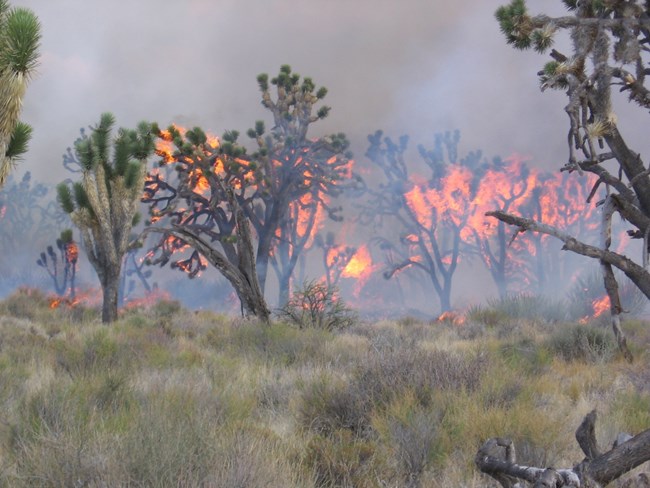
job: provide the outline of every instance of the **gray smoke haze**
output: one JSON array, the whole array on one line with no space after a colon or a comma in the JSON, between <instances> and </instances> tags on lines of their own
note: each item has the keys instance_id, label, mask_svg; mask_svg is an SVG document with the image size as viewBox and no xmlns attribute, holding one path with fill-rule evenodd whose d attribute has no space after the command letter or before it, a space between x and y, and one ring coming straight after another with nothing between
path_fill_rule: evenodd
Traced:
<instances>
[{"instance_id":1,"label":"gray smoke haze","mask_svg":"<svg viewBox=\"0 0 650 488\"><path fill-rule=\"evenodd\" d=\"M36 180L54 184L70 176L61 165L61 156L79 135L79 128L95 123L104 110L115 113L118 125L130 127L142 120L158 121L163 127L174 121L187 126L199 125L217 135L230 128L244 132L259 119L269 119L261 106L256 78L261 71L274 75L283 63L330 90L325 103L333 108L329 117L314 128L313 136L344 131L351 140L356 159L363 160L367 135L380 128L393 137L408 133L414 143L432 144L434 132L461 129L461 154L480 148L487 157L517 153L530 157L530 165L548 169L559 168L566 159L567 118L562 109L566 102L563 93L540 93L536 73L548 59L533 52L519 52L506 45L493 13L505 0L124 0L13 0L14 5L32 8L42 23L43 35L39 73L28 88L22 118L35 128L29 152L14 175L19 176L29 169ZM558 15L564 11L560 1L529 0L530 11Z\"/></svg>"},{"instance_id":2,"label":"gray smoke haze","mask_svg":"<svg viewBox=\"0 0 650 488\"><path fill-rule=\"evenodd\" d=\"M24 166L46 180L57 181L63 177L60 156L78 135L79 128L95 122L102 111L114 111L119 125L130 126L144 119L157 121L163 126L174 121L202 126L218 135L230 128L244 131L266 115L259 103L256 75L264 71L274 75L281 64L289 64L298 72L329 88L326 103L333 108L330 117L315 130L346 132L359 159L364 153L367 135L380 127L392 135L410 134L414 141L428 143L434 133L458 128L462 131L464 149L482 148L486 155L524 153L543 166L554 167L564 156L565 123L561 97L538 92L535 73L545 60L533 53L520 53L506 46L493 15L503 0L463 0L451 2L439 0L211 0L149 0L100 2L95 0L21 0L13 3L33 9L43 25L42 58L38 75L27 91L23 118L34 126L34 138ZM531 10L548 7L540 1L531 3Z\"/></svg>"}]
</instances>

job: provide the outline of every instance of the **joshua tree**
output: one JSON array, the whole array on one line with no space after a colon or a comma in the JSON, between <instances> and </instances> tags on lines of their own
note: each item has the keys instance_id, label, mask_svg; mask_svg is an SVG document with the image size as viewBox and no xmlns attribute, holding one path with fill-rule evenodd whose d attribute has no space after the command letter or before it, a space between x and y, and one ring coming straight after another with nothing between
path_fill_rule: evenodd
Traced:
<instances>
[{"instance_id":1,"label":"joshua tree","mask_svg":"<svg viewBox=\"0 0 650 488\"><path fill-rule=\"evenodd\" d=\"M601 242L599 246L588 245L565 231L541 222L502 212L493 212L489 214L524 231L529 230L551 235L563 241L565 249L599 260L611 306L612 325L621 349L628 359L632 360L620 323L622 308L613 267L619 268L650 299L650 273L647 268L650 239L650 173L641 155L630 148L618 125L612 94L613 87L628 95L630 101L643 109L650 109L650 91L646 85L650 31L650 3L637 0L624 1L594 0L562 0L572 14L557 18L540 15L534 17L528 14L524 0L515 0L497 10L496 16L508 43L519 49L533 48L541 54L550 48L558 31L570 31L573 52L564 55L553 48L550 53L551 59L539 73L542 90L549 88L565 90L569 101L565 108L569 119L569 158L562 171L596 174L597 178L590 199L601 185L606 187L607 194L602 203ZM642 255L637 261L612 250L612 215L617 212L635 228L627 233L632 238L644 239Z\"/></svg>"},{"instance_id":2,"label":"joshua tree","mask_svg":"<svg viewBox=\"0 0 650 488\"><path fill-rule=\"evenodd\" d=\"M248 167L249 163L241 158L245 152L236 142L236 134L225 133L223 145L208 138L200 128L195 128L183 134L173 126L166 131L158 131L159 137L174 144L175 151L157 149L163 157L162 165L175 163L177 171L177 181L169 173L165 176L157 169L147 175L142 201L149 204L150 223L154 224L145 229L144 235L154 232L164 235L147 254L150 263L164 265L172 260L171 266L186 272L191 279L196 276L206 267L205 260L214 266L231 284L239 297L243 314L257 317L268 323L270 313L258 282L252 236L248 222L234 194L234 189L248 184L248 171L242 170L241 166ZM191 249L189 257L183 258L183 250Z\"/></svg>"},{"instance_id":3,"label":"joshua tree","mask_svg":"<svg viewBox=\"0 0 650 488\"><path fill-rule=\"evenodd\" d=\"M37 65L40 36L40 25L37 18L30 10L23 8L11 8L7 0L0 0L0 188L3 186L16 161L27 151L27 146L32 130L30 126L18 120L22 106L23 99L27 85Z\"/></svg>"},{"instance_id":4,"label":"joshua tree","mask_svg":"<svg viewBox=\"0 0 650 488\"><path fill-rule=\"evenodd\" d=\"M330 200L354 182L345 136L340 134L313 140L307 137L308 126L328 115L329 107L314 108L327 92L324 88L317 89L310 78L302 78L283 65L278 76L270 80L266 74L258 76L263 105L273 113L274 127L267 133L264 122L258 121L247 133L258 145L252 155L238 142L239 132L227 131L220 141L208 138L199 127L185 133L174 126L160 133L162 138L173 143L173 147L158 151L163 157L162 165L175 164L179 181L164 175L156 169L148 175L143 202L151 204L150 213L153 221L169 217L170 225L152 227L148 232L160 232L165 234L155 247L159 255L151 261L165 264L174 254L188 245L194 250L188 259L175 258L172 264L195 275L204 265L201 255L219 269L233 285L239 296L244 313L264 317L268 312L266 304L261 302L270 261L275 267L280 284L280 303L288 299L289 281L301 252L309 245L318 228L318 215L324 214L336 219L338 209L329 205ZM249 226L256 232L257 243L241 234L252 235ZM277 86L277 99L273 99L270 90L271 85ZM252 263L248 254L249 247L252 251ZM255 269L255 280L250 274Z\"/></svg>"},{"instance_id":5,"label":"joshua tree","mask_svg":"<svg viewBox=\"0 0 650 488\"><path fill-rule=\"evenodd\" d=\"M43 273L36 273L31 261L23 261L22 257L31 253L38 253L47 243L46 237L59 232L62 227L69 226L67 215L61 210L56 202L51 200L48 186L35 181L30 172L26 172L20 180L14 180L15 173L9 176L5 186L0 191L0 250L0 280L4 286L12 286L28 284L39 286Z\"/></svg>"},{"instance_id":6,"label":"joshua tree","mask_svg":"<svg viewBox=\"0 0 650 488\"><path fill-rule=\"evenodd\" d=\"M316 107L325 97L328 90L324 87L317 88L310 77L302 78L285 64L271 81L266 74L259 75L257 79L262 95L262 105L272 113L274 126L267 134L263 122L259 121L246 133L257 142L257 151L253 156L259 168L255 173L254 190L250 195L238 194L240 204L259 237L256 254L257 267L261 285L264 290L269 260L273 251L277 251L276 261L280 288L280 307L289 297L289 278L294 271L298 255L318 230L313 219L320 212L340 221L339 208L330 206L330 200L355 185L359 180L352 172L351 154L347 151L349 144L344 134L340 133L316 139L308 139L308 130L312 124L326 117L331 109L326 106ZM275 100L271 91L271 85L275 86Z\"/></svg>"},{"instance_id":7,"label":"joshua tree","mask_svg":"<svg viewBox=\"0 0 650 488\"><path fill-rule=\"evenodd\" d=\"M59 201L64 211L70 214L73 222L80 230L85 251L100 280L103 293L102 322L113 322L117 317L120 276L124 256L128 248L130 232L140 219L137 210L143 187L147 159L154 151L154 137L150 124L142 121L135 130L120 129L115 139L111 140L114 118L112 114L106 113L101 116L98 126L93 128L90 136L78 140L75 144L75 150L82 167L82 180L71 185L62 182L57 188Z\"/></svg>"},{"instance_id":8,"label":"joshua tree","mask_svg":"<svg viewBox=\"0 0 650 488\"><path fill-rule=\"evenodd\" d=\"M389 263L384 275L387 280L406 268L423 271L429 280L440 302L441 313L451 310L451 295L453 280L466 240L465 234L470 232L470 220L474 205L476 169L481 159L479 154L472 154L463 160L459 159L457 149L460 136L458 132L436 136L436 148L428 151L420 147L420 154L430 171L430 177L425 179L410 175L405 156L409 138L403 135L397 144L379 131L368 137L370 145L365 155L383 172L385 180L376 188L368 190L369 199L362 212L362 223L388 224L396 230L397 239L379 239L382 249L390 250L393 260Z\"/></svg>"},{"instance_id":9,"label":"joshua tree","mask_svg":"<svg viewBox=\"0 0 650 488\"><path fill-rule=\"evenodd\" d=\"M53 246L47 246L46 252L41 252L36 264L45 269L52 280L57 294L62 297L69 292L69 298L74 299L76 294L75 281L78 258L78 248L76 243L73 239L72 230L68 229L61 232L60 236L56 241L56 246L59 252L58 258Z\"/></svg>"}]
</instances>

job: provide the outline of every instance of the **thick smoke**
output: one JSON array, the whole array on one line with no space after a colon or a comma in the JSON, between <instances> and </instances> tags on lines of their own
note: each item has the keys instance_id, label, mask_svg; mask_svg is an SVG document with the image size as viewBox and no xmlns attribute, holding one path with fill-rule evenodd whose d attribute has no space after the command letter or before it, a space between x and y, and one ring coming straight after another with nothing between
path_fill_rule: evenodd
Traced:
<instances>
[{"instance_id":1,"label":"thick smoke","mask_svg":"<svg viewBox=\"0 0 650 488\"><path fill-rule=\"evenodd\" d=\"M100 112L113 111L119 125L131 126L143 119L157 121L163 126L175 121L187 126L200 125L218 135L228 128L242 132L267 115L259 103L256 75L264 71L274 75L283 63L330 89L325 103L333 108L330 117L316 126L314 135L344 131L351 140L355 155L362 164L367 135L380 128L394 137L409 133L414 144L431 145L436 132L461 129L463 152L481 148L487 157L517 153L530 157L531 164L548 170L559 167L566 158L566 116L562 110L565 100L562 94L539 93L536 73L546 59L531 52L521 53L506 45L494 17L494 10L507 0L410 0L399 2L391 0L314 0L306 3L293 0L191 0L183 2L152 0L100 2L81 0L15 0L13 4L33 9L43 25L42 56L39 72L26 94L23 119L35 127L29 153L15 174L19 177L28 169L39 182L56 183L70 176L61 166L61 155L79 134L79 128L97 122ZM562 14L561 2L529 1L530 9L555 15Z\"/></svg>"}]
</instances>

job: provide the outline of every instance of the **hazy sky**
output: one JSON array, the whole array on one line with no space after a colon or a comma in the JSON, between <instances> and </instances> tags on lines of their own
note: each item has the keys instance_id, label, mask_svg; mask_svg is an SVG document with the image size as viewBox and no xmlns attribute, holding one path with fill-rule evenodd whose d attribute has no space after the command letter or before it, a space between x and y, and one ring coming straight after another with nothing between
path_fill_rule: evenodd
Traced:
<instances>
[{"instance_id":1,"label":"hazy sky","mask_svg":"<svg viewBox=\"0 0 650 488\"><path fill-rule=\"evenodd\" d=\"M178 120L185 125L200 125L217 134L232 128L244 133L258 119L267 118L259 102L256 74L264 72L274 75L282 64L290 64L296 71L329 88L326 103L333 108L330 117L317 128L316 132L344 131L350 136L357 159L363 156L366 135L380 128L393 135L411 134L413 142L429 144L435 132L460 128L464 151L482 148L487 155L529 154L538 165L557 168L565 156L566 119L562 94L539 93L536 73L546 59L532 52L518 52L506 45L492 13L504 0L184 0L14 0L13 4L31 8L42 21L43 34L40 70L26 94L23 119L35 127L33 142L22 168L37 172L41 180L56 182L68 176L61 167L61 155L77 136L79 128L96 122L103 111L113 111L119 125L132 126L142 119L159 121L162 126ZM548 1L530 1L531 10L548 9ZM562 12L559 0L553 12Z\"/></svg>"}]
</instances>

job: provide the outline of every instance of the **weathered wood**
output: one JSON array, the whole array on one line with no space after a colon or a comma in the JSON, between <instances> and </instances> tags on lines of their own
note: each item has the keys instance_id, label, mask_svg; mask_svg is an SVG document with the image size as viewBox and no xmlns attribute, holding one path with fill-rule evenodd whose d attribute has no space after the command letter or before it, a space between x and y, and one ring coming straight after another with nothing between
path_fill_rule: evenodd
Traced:
<instances>
[{"instance_id":1,"label":"weathered wood","mask_svg":"<svg viewBox=\"0 0 650 488\"><path fill-rule=\"evenodd\" d=\"M572 468L558 469L546 467L533 467L518 465L514 456L514 447L508 439L492 438L485 442L476 455L475 462L479 470L495 479L505 488L522 488L527 485L536 488L568 488L603 487L650 459L650 429L645 431L614 447L604 454L600 454L595 435L596 411L592 411L585 418L576 431L576 438L587 458Z\"/></svg>"},{"instance_id":2,"label":"weathered wood","mask_svg":"<svg viewBox=\"0 0 650 488\"><path fill-rule=\"evenodd\" d=\"M583 452L588 460L591 460L601 455L597 442L595 434L595 422L597 418L597 414L596 410L594 410L588 414L578 428L576 432L576 439Z\"/></svg>"}]
</instances>

